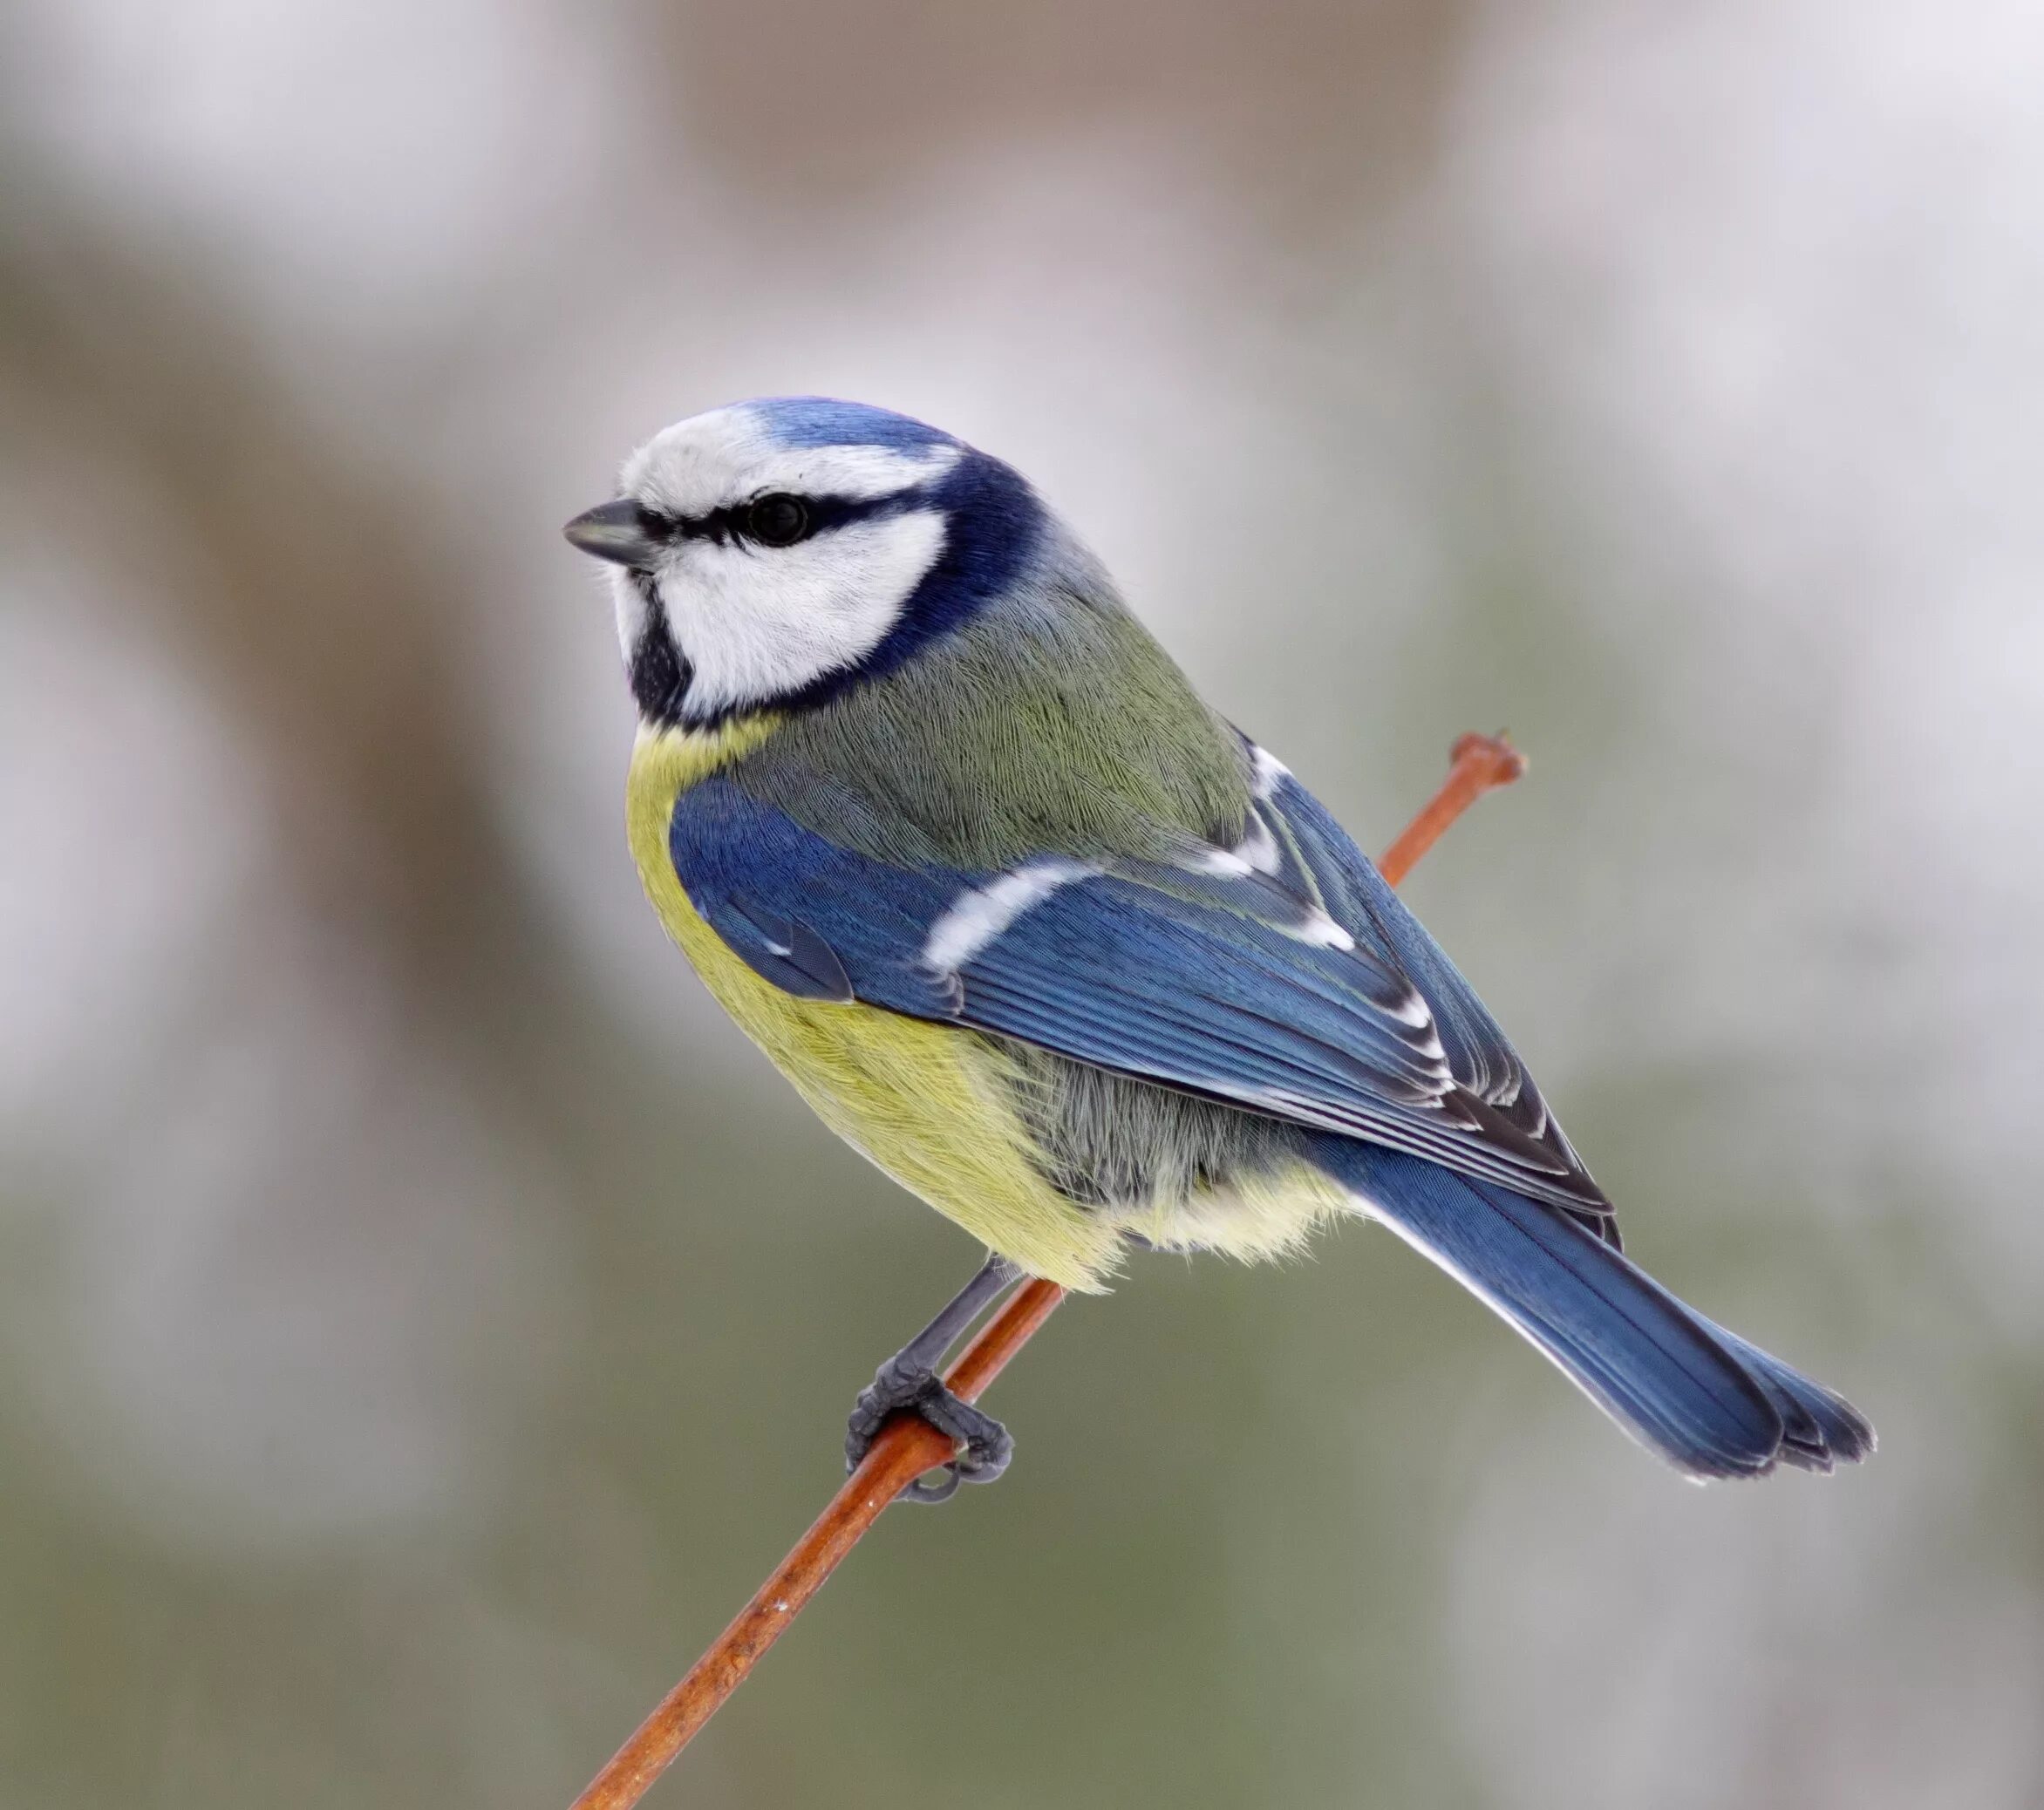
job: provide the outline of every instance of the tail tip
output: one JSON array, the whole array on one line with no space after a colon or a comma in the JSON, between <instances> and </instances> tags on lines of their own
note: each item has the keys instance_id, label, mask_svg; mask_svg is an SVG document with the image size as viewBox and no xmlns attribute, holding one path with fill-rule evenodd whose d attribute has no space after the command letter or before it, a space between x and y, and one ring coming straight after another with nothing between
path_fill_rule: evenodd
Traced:
<instances>
[{"instance_id":1,"label":"tail tip","mask_svg":"<svg viewBox=\"0 0 2044 1810\"><path fill-rule=\"evenodd\" d=\"M1872 1424L1845 1398L1745 1340L1713 1325L1782 1419L1782 1434L1775 1452L1750 1474L1765 1474L1778 1464L1829 1475L1841 1464L1860 1464L1877 1449L1877 1437Z\"/></svg>"}]
</instances>

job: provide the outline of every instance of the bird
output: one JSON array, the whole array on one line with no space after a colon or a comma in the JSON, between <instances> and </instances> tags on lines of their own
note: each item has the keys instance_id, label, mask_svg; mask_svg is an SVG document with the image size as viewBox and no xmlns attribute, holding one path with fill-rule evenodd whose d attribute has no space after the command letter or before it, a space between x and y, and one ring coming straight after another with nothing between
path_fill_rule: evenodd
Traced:
<instances>
[{"instance_id":1,"label":"bird","mask_svg":"<svg viewBox=\"0 0 2044 1810\"><path fill-rule=\"evenodd\" d=\"M567 541L603 564L637 722L627 786L628 838L649 901L711 993L833 1132L985 1246L986 1259L953 1300L878 1370L847 1422L846 1463L855 1466L890 1415L915 1413L953 1439L957 1457L903 1492L927 1501L1001 1475L1013 1452L1006 1428L944 1387L936 1365L970 1323L1025 1276L1097 1293L1139 1249L1278 1257L1350 1216L1382 1225L1493 1308L1638 1443L1693 1480L1831 1469L1873 1452L1873 1428L1844 1398L1687 1306L1625 1255L1613 1211L1491 1013L1347 834L1281 761L1206 702L1127 604L1103 564L1015 467L907 414L821 396L735 402L667 425L629 456L612 498L568 522Z\"/></svg>"}]
</instances>

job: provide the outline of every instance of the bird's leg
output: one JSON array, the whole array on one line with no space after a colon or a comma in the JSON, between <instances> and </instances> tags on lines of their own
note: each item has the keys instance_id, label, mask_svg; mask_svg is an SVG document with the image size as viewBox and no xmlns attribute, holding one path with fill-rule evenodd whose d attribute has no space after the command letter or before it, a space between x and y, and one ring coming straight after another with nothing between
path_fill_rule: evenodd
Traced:
<instances>
[{"instance_id":1,"label":"bird's leg","mask_svg":"<svg viewBox=\"0 0 2044 1810\"><path fill-rule=\"evenodd\" d=\"M880 1367L871 1385L860 1394L848 1423L846 1447L848 1470L855 1469L889 1417L898 1412L911 1412L963 1445L963 1450L944 1466L945 1478L933 1485L916 1479L900 1491L900 1499L930 1503L948 1500L962 1481L988 1483L1003 1473L1012 1458L1012 1440L1000 1422L953 1394L937 1372L944 1355L979 1315L1019 1278L1020 1270L1005 1258L990 1253L985 1263L927 1326Z\"/></svg>"}]
</instances>

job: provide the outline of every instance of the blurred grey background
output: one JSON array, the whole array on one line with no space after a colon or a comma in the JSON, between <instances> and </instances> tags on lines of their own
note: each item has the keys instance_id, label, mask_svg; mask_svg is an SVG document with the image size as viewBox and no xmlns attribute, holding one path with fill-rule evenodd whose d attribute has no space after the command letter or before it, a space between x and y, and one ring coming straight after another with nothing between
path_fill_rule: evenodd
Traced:
<instances>
[{"instance_id":1,"label":"blurred grey background","mask_svg":"<svg viewBox=\"0 0 2044 1810\"><path fill-rule=\"evenodd\" d=\"M710 1005L641 902L619 821L630 719L601 587L557 532L657 425L739 395L821 390L921 413L1018 462L1095 543L1208 692L1380 847L1438 779L1457 731L1509 725L1535 766L1427 860L1408 892L1511 1029L1657 1273L1869 1409L1884 1446L1863 1473L1693 1491L1647 1461L1472 1301L1380 1235L1352 1229L1287 1271L1156 1259L1062 1314L992 1398L1020 1440L1011 1480L938 1513L891 1515L653 1801L713 1807L854 1806L2021 1807L2044 1802L2044 1240L2039 1185L2044 531L2037 418L2044 364L2044 24L2022 4L1289 0L1277 6L630 3L18 0L0 28L0 1803L11 1807L560 1806L735 1608L829 1492L850 1395L973 1263L968 1242L836 1145Z\"/></svg>"}]
</instances>

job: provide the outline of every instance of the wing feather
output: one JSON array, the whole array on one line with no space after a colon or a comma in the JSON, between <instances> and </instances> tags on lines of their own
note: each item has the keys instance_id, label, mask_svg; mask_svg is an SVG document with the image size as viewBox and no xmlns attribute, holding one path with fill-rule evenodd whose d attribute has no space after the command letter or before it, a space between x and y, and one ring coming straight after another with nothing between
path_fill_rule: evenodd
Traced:
<instances>
[{"instance_id":1,"label":"wing feather","mask_svg":"<svg viewBox=\"0 0 2044 1810\"><path fill-rule=\"evenodd\" d=\"M1186 861L1073 864L1012 910L1019 894L1009 876L879 861L848 848L719 775L681 795L670 829L672 860L692 902L734 952L774 984L809 998L850 1000L1013 1038L1085 1063L1398 1148L1564 1208L1616 1242L1608 1204L1560 1133L1516 1054L1461 976L1331 817L1283 769L1270 762L1243 854L1189 851ZM982 893L1000 927L981 938L930 938ZM954 968L931 967L931 947L968 949Z\"/></svg>"}]
</instances>

